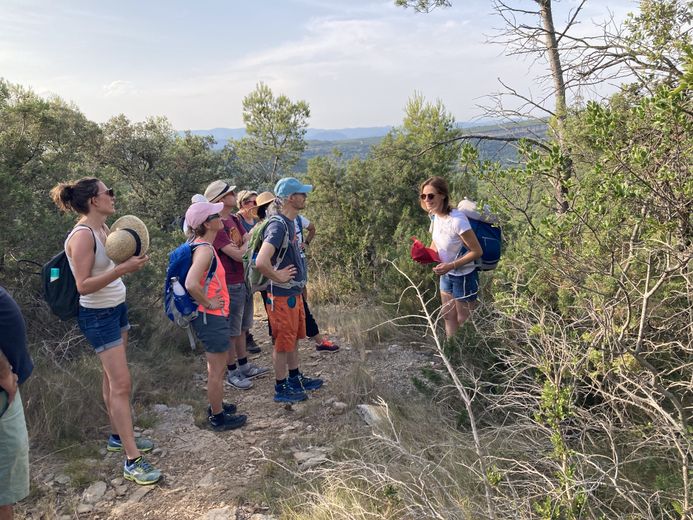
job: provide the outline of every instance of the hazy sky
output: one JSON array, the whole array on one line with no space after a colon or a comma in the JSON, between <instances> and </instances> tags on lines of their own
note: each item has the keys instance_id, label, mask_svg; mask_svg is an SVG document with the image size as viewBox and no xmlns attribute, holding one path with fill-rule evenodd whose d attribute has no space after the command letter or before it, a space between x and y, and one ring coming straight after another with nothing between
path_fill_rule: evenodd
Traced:
<instances>
[{"instance_id":1,"label":"hazy sky","mask_svg":"<svg viewBox=\"0 0 693 520\"><path fill-rule=\"evenodd\" d=\"M407 99L416 91L431 100L440 99L457 120L468 120L481 114L476 105L483 102L483 96L499 89L498 77L522 90L536 88L532 80L539 69L524 61L503 56L503 47L484 42L502 22L492 15L490 0L453 0L453 7L425 15L393 6L393 0L117 0L0 0L0 76L44 95L55 94L74 103L92 120L101 122L121 112L137 122L151 115L165 115L177 129L203 129L242 126L241 101L261 80L292 99L305 99L311 106L310 127L321 128L392 125L400 124ZM589 1L580 30L589 31L593 22L604 19L610 10L618 20L638 6L631 0ZM564 19L577 0L564 0L555 5L557 22ZM528 0L511 0L518 4L534 4Z\"/></svg>"}]
</instances>

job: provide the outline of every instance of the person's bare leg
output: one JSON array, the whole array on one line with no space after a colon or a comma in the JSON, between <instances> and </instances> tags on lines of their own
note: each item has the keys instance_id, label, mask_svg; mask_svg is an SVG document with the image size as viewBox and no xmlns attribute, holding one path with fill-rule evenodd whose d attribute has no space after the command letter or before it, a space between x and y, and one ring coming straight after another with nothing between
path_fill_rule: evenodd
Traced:
<instances>
[{"instance_id":1,"label":"person's bare leg","mask_svg":"<svg viewBox=\"0 0 693 520\"><path fill-rule=\"evenodd\" d=\"M13 512L13 505L9 504L11 505L4 505L0 506L0 520L13 520L14 517Z\"/></svg>"},{"instance_id":2,"label":"person's bare leg","mask_svg":"<svg viewBox=\"0 0 693 520\"><path fill-rule=\"evenodd\" d=\"M219 414L223 409L223 380L226 369L227 352L217 353L210 353L206 353L208 374L207 391L208 401L211 407L212 414Z\"/></svg>"},{"instance_id":3,"label":"person's bare leg","mask_svg":"<svg viewBox=\"0 0 693 520\"><path fill-rule=\"evenodd\" d=\"M286 353L286 358L287 368L290 370L297 369L299 366L298 342L297 340L294 350L291 352Z\"/></svg>"},{"instance_id":4,"label":"person's bare leg","mask_svg":"<svg viewBox=\"0 0 693 520\"><path fill-rule=\"evenodd\" d=\"M124 345L120 345L100 353L99 357L108 379L109 386L107 407L114 430L120 436L126 456L130 459L135 459L141 455L136 446L130 405L131 381L129 370L127 364Z\"/></svg>"},{"instance_id":5,"label":"person's bare leg","mask_svg":"<svg viewBox=\"0 0 693 520\"><path fill-rule=\"evenodd\" d=\"M441 292L441 297L442 303L441 312L444 319L447 339L455 335L459 327L458 319L455 302L451 293Z\"/></svg>"},{"instance_id":6,"label":"person's bare leg","mask_svg":"<svg viewBox=\"0 0 693 520\"><path fill-rule=\"evenodd\" d=\"M458 327L468 320L473 310L477 307L477 302L473 301L471 302L459 301L455 302L458 325Z\"/></svg>"},{"instance_id":7,"label":"person's bare leg","mask_svg":"<svg viewBox=\"0 0 693 520\"><path fill-rule=\"evenodd\" d=\"M288 377L288 353L284 352L277 352L276 349L273 352L273 363L275 375L275 380L282 380Z\"/></svg>"}]
</instances>

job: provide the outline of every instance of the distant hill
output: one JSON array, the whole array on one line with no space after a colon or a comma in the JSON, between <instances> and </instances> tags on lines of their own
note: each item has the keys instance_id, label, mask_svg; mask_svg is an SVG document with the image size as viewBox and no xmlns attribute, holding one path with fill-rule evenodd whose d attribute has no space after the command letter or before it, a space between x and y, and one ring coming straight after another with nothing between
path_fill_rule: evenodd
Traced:
<instances>
[{"instance_id":1,"label":"distant hill","mask_svg":"<svg viewBox=\"0 0 693 520\"><path fill-rule=\"evenodd\" d=\"M295 171L306 171L308 160L314 157L328 155L337 149L346 161L355 157L366 158L372 146L376 145L393 127L388 125L380 127L368 127L333 129L308 129L306 135L307 147ZM546 134L547 128L545 123L533 121L522 121L499 124L488 120L471 122L457 122L457 127L475 135L486 135L496 137L524 137L543 138ZM516 160L515 148L510 144L498 141L475 141L470 142L479 148L481 160L491 160L509 164ZM217 142L213 149L220 150L232 139L241 139L245 134L245 128L214 128L207 130L191 130L192 135L211 135Z\"/></svg>"}]
</instances>

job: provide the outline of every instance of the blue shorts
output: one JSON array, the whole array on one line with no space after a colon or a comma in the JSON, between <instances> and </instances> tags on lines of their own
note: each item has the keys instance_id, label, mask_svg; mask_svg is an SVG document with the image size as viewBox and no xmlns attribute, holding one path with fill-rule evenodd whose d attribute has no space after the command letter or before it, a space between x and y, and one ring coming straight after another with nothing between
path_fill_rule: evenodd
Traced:
<instances>
[{"instance_id":1,"label":"blue shorts","mask_svg":"<svg viewBox=\"0 0 693 520\"><path fill-rule=\"evenodd\" d=\"M122 344L122 332L129 330L130 326L128 319L127 305L124 302L114 307L106 308L87 308L80 306L78 321L80 329L94 349L96 353L100 353L111 348L116 347Z\"/></svg>"},{"instance_id":2,"label":"blue shorts","mask_svg":"<svg viewBox=\"0 0 693 520\"><path fill-rule=\"evenodd\" d=\"M452 295L455 300L466 301L472 302L477 300L478 296L478 271L474 271L465 275L454 275L446 274L440 277L440 289L441 291Z\"/></svg>"},{"instance_id":3,"label":"blue shorts","mask_svg":"<svg viewBox=\"0 0 693 520\"><path fill-rule=\"evenodd\" d=\"M211 353L225 353L230 347L230 328L228 318L223 316L207 314L205 324L205 315L201 311L198 316L190 323L197 337L203 345L206 352Z\"/></svg>"}]
</instances>

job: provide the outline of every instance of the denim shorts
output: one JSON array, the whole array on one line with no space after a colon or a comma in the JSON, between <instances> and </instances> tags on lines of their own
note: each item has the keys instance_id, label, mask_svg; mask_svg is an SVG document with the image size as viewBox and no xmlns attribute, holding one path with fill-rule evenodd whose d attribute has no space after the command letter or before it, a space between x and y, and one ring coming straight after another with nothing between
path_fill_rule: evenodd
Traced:
<instances>
[{"instance_id":1,"label":"denim shorts","mask_svg":"<svg viewBox=\"0 0 693 520\"><path fill-rule=\"evenodd\" d=\"M474 271L465 275L454 275L446 274L440 277L440 289L441 291L452 295L455 300L466 301L472 302L477 300L478 296L478 271Z\"/></svg>"},{"instance_id":2,"label":"denim shorts","mask_svg":"<svg viewBox=\"0 0 693 520\"><path fill-rule=\"evenodd\" d=\"M100 353L111 348L116 347L122 344L122 332L129 330L130 326L128 319L128 313L127 306L124 302L114 307L106 308L87 308L80 306L78 320L80 329L94 349L96 353Z\"/></svg>"},{"instance_id":3,"label":"denim shorts","mask_svg":"<svg viewBox=\"0 0 693 520\"><path fill-rule=\"evenodd\" d=\"M22 400L18 389L12 404L8 404L8 395L4 390L0 390L0 506L14 504L29 495L30 488L29 469L29 442L23 409Z\"/></svg>"},{"instance_id":4,"label":"denim shorts","mask_svg":"<svg viewBox=\"0 0 693 520\"><path fill-rule=\"evenodd\" d=\"M253 320L253 299L249 292L245 283L227 285L228 289L230 301L229 306L229 313L230 335L233 337L240 336L242 331L246 331L252 328Z\"/></svg>"},{"instance_id":5,"label":"denim shorts","mask_svg":"<svg viewBox=\"0 0 693 520\"><path fill-rule=\"evenodd\" d=\"M201 311L198 316L190 323L197 337L203 345L206 352L211 353L224 353L230 348L230 334L229 321L227 317L215 315L207 314L205 324L205 315Z\"/></svg>"}]
</instances>

